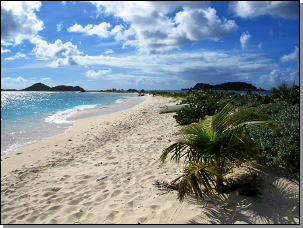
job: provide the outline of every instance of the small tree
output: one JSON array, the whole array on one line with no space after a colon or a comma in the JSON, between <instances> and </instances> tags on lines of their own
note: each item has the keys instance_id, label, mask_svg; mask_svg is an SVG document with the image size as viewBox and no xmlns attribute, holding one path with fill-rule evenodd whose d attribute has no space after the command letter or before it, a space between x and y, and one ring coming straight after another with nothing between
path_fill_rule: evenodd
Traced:
<instances>
[{"instance_id":1,"label":"small tree","mask_svg":"<svg viewBox=\"0 0 303 228\"><path fill-rule=\"evenodd\" d=\"M247 126L256 127L274 127L275 123L268 121L254 121L247 118L246 114L244 118L242 110L236 108L232 105L228 104L218 113L212 117L208 117L198 123L191 124L182 128L183 137L173 144L164 150L160 158L163 163L165 161L169 153L172 153L172 159L178 162L182 158L184 158L184 162L187 166L183 175L172 181L173 184L178 181L178 198L181 200L192 192L194 192L197 200L204 199L202 192L201 184L209 194L212 194L214 189L218 192L222 192L223 184L223 169L228 161L238 165L242 162L250 161L254 157L255 153L261 150L261 147L245 134Z\"/></svg>"}]
</instances>

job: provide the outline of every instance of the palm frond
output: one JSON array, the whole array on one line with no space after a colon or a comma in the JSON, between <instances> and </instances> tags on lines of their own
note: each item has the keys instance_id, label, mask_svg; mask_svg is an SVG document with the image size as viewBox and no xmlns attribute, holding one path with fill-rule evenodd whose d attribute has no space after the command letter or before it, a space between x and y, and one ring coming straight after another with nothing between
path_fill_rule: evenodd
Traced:
<instances>
[{"instance_id":1,"label":"palm frond","mask_svg":"<svg viewBox=\"0 0 303 228\"><path fill-rule=\"evenodd\" d=\"M236 126L234 127L237 128L243 128L244 126L246 127L250 126L248 127L258 127L256 128L264 127L268 127L274 129L278 128L277 127L277 126L276 122L267 120L265 121L246 121L242 123L240 123Z\"/></svg>"},{"instance_id":2,"label":"palm frond","mask_svg":"<svg viewBox=\"0 0 303 228\"><path fill-rule=\"evenodd\" d=\"M197 163L193 162L188 162L189 165L184 174L172 181L171 184L172 184L180 180L178 183L178 197L181 202L184 198L192 193L194 193L197 200L204 200L203 191L205 191L209 195L213 195L213 189L215 185L215 178L216 176L223 179L222 175L218 171L218 167L210 167L201 162ZM202 190L201 186L204 186L204 190Z\"/></svg>"},{"instance_id":3,"label":"palm frond","mask_svg":"<svg viewBox=\"0 0 303 228\"><path fill-rule=\"evenodd\" d=\"M218 136L219 135L232 128L236 123L237 119L233 118L233 117L239 110L235 108L232 104L227 104L220 112L213 116L212 121L212 130L216 132Z\"/></svg>"},{"instance_id":4,"label":"palm frond","mask_svg":"<svg viewBox=\"0 0 303 228\"><path fill-rule=\"evenodd\" d=\"M205 118L200 120L199 122L199 126L203 127L205 129L212 129L212 116L206 116Z\"/></svg>"},{"instance_id":5,"label":"palm frond","mask_svg":"<svg viewBox=\"0 0 303 228\"><path fill-rule=\"evenodd\" d=\"M257 152L261 150L261 147L256 143L252 140L243 136L233 136L235 137L226 147L223 151L222 153L222 157L239 166L242 162L246 162L251 161L251 160L255 155Z\"/></svg>"},{"instance_id":6,"label":"palm frond","mask_svg":"<svg viewBox=\"0 0 303 228\"><path fill-rule=\"evenodd\" d=\"M163 162L165 161L169 153L173 153L172 157L171 158L172 160L179 161L181 157L181 153L186 149L187 149L188 145L183 141L179 140L178 142L174 143L165 149L163 151L161 156L160 157L160 161Z\"/></svg>"},{"instance_id":7,"label":"palm frond","mask_svg":"<svg viewBox=\"0 0 303 228\"><path fill-rule=\"evenodd\" d=\"M192 124L182 128L183 138L180 139L175 143L166 148L163 152L160 159L163 163L171 152L171 159L177 161L184 157L184 162L191 161L196 161L194 162L202 161L207 153L209 152L209 143L215 136L211 130L202 128L199 124Z\"/></svg>"}]
</instances>

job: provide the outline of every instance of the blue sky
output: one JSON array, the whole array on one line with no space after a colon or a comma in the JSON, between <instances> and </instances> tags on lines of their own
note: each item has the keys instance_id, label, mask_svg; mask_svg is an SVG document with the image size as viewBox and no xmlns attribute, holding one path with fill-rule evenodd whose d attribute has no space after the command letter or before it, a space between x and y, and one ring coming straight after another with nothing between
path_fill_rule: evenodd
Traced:
<instances>
[{"instance_id":1,"label":"blue sky","mask_svg":"<svg viewBox=\"0 0 303 228\"><path fill-rule=\"evenodd\" d=\"M197 83L217 84L238 81L250 83L259 88L270 89L285 82L291 85L294 81L299 85L299 1L272 1L243 1L237 2L221 1L207 2L203 1L135 2L101 2L59 1L9 2L1 1L1 89L22 89L40 81L50 86L63 85L78 85L87 90L115 89L177 89L193 87Z\"/></svg>"}]
</instances>

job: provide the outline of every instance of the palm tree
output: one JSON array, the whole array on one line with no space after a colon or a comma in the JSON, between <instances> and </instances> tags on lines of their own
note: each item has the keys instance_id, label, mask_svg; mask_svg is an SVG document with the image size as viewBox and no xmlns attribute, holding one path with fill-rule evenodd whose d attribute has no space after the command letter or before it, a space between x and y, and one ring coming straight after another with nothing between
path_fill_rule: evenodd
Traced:
<instances>
[{"instance_id":1,"label":"palm tree","mask_svg":"<svg viewBox=\"0 0 303 228\"><path fill-rule=\"evenodd\" d=\"M285 82L281 84L278 88L272 88L271 95L274 98L278 98L288 102L296 103L299 99L299 87L295 85L295 80L292 87L288 87L286 83Z\"/></svg>"},{"instance_id":2,"label":"palm tree","mask_svg":"<svg viewBox=\"0 0 303 228\"><path fill-rule=\"evenodd\" d=\"M263 127L261 126L273 127L276 125L272 122L268 121L253 121L244 116L242 110L236 108L232 105L228 103L220 112L213 116L208 117L198 123L193 123L182 128L183 137L163 151L160 159L163 163L171 152L172 154L171 159L179 162L182 158L187 166L183 175L172 181L171 184L178 182L178 197L181 201L186 196L194 192L197 200L204 199L202 192L201 185L203 185L207 193L212 194L214 189L218 192L222 192L223 184L223 169L228 161L238 165L244 162L250 161L256 153L261 150L260 146L248 137L247 127Z\"/></svg>"}]
</instances>

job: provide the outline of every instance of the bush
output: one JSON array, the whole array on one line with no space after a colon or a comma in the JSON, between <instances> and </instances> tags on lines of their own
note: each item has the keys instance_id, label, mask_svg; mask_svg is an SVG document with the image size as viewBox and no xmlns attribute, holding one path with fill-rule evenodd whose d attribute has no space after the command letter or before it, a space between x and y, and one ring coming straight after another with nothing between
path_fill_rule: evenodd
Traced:
<instances>
[{"instance_id":1,"label":"bush","mask_svg":"<svg viewBox=\"0 0 303 228\"><path fill-rule=\"evenodd\" d=\"M209 91L205 91L199 90L200 91L191 92L187 93L187 96L183 99L181 103L189 103L190 105L176 112L176 114L174 117L179 124L181 125L185 125L199 122L199 120L204 118L206 114L207 115L211 116L215 114L219 109L218 105L217 104L219 99L221 99L223 95L223 93L215 93L210 90Z\"/></svg>"},{"instance_id":2,"label":"bush","mask_svg":"<svg viewBox=\"0 0 303 228\"><path fill-rule=\"evenodd\" d=\"M266 105L255 108L261 112L272 115L278 126L277 130L268 129L264 129L261 131L257 129L249 129L249 132L253 138L259 141L263 149L263 152L256 155L256 159L263 164L267 164L274 167L279 168L283 167L288 174L298 179L299 177L299 166L300 162L299 160L300 150L299 145L300 141L299 132L299 104L294 105L283 102L280 102L272 105Z\"/></svg>"},{"instance_id":3,"label":"bush","mask_svg":"<svg viewBox=\"0 0 303 228\"><path fill-rule=\"evenodd\" d=\"M204 118L206 114L205 109L204 111L204 106L200 105L193 104L189 104L189 105L184 107L180 110L175 113L177 114L172 117L175 118L177 123L181 125L186 125L199 122L199 120Z\"/></svg>"}]
</instances>

